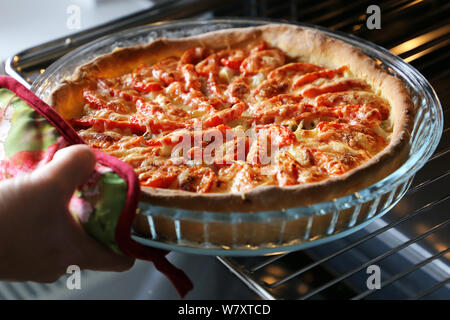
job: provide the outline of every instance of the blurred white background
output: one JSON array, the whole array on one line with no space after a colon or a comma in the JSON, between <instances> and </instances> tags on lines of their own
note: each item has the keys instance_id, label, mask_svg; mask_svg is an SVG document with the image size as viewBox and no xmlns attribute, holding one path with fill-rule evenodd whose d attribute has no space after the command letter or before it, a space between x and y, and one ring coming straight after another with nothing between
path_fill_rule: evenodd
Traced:
<instances>
[{"instance_id":1,"label":"blurred white background","mask_svg":"<svg viewBox=\"0 0 450 320\"><path fill-rule=\"evenodd\" d=\"M86 28L101 24L119 17L148 8L154 3L148 0L12 0L1 0L0 21L0 61L5 59L9 56L29 47L70 34ZM79 19L77 19L77 9L79 12Z\"/></svg>"}]
</instances>

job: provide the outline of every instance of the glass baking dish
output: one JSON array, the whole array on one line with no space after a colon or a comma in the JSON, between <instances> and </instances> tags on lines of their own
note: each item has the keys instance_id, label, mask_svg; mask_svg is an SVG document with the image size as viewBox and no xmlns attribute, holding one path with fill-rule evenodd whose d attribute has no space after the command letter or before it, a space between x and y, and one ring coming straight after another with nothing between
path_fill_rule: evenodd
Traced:
<instances>
[{"instance_id":1,"label":"glass baking dish","mask_svg":"<svg viewBox=\"0 0 450 320\"><path fill-rule=\"evenodd\" d=\"M224 213L209 211L196 211L156 206L146 203L139 203L139 219L145 219L147 234L134 234L133 239L146 245L159 248L199 254L243 256L273 254L306 248L343 237L362 228L387 212L401 199L408 189L416 172L423 166L433 153L439 142L443 126L443 116L439 101L433 89L428 82L416 69L377 45L347 34L333 32L321 27L303 24L296 24L306 28L318 29L331 37L339 39L359 48L366 54L376 60L388 73L393 74L402 79L412 96L416 111L414 127L411 138L409 157L401 167L381 181L353 194L313 205L276 211L250 213L246 212L234 212ZM87 44L69 53L51 65L32 85L32 90L44 100L48 101L49 95L63 79L70 78L76 68L103 54L109 53L115 48L144 44L161 37L177 38L195 35L222 29L255 26L271 23L287 23L273 20L222 19L201 21L195 20L183 20L140 27L109 35Z\"/></svg>"}]
</instances>

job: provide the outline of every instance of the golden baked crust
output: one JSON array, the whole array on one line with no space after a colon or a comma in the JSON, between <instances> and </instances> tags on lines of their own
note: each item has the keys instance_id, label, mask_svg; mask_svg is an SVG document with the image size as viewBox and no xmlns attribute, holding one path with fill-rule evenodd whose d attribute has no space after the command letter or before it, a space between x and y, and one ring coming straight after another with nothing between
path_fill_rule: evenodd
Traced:
<instances>
[{"instance_id":1,"label":"golden baked crust","mask_svg":"<svg viewBox=\"0 0 450 320\"><path fill-rule=\"evenodd\" d=\"M249 191L236 193L195 193L177 190L142 187L142 200L156 205L208 211L231 212L235 211L248 212L283 209L311 204L332 199L355 192L376 182L389 174L401 165L408 153L409 136L413 126L413 104L406 89L400 80L389 75L378 66L374 60L366 56L358 49L336 39L326 36L320 32L284 24L275 24L259 27L230 29L182 39L158 39L146 45L119 49L110 54L106 54L79 68L72 78L64 81L52 94L50 103L67 120L80 115L84 88L94 88L96 79L116 77L131 71L141 64L153 64L168 56L179 56L188 49L199 46L215 50L246 47L250 43L265 42L271 47L280 49L292 57L331 68L337 68L345 64L355 76L366 81L376 93L389 101L393 130L389 145L367 162L337 177L332 177L322 181L292 186L259 186Z\"/></svg>"}]
</instances>

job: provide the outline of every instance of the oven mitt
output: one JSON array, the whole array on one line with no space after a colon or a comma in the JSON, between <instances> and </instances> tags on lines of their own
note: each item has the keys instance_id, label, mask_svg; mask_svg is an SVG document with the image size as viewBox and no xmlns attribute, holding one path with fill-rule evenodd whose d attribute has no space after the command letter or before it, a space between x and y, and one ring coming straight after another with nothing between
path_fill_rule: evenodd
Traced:
<instances>
[{"instance_id":1,"label":"oven mitt","mask_svg":"<svg viewBox=\"0 0 450 320\"><path fill-rule=\"evenodd\" d=\"M69 203L69 211L76 216L87 232L93 237L115 252L136 258L153 262L156 268L168 277L182 297L194 287L184 272L171 265L166 258L168 251L147 247L137 242L131 238L131 230L140 195L140 188L138 179L132 167L126 163L116 158L101 152L94 150L97 160L95 170L88 180L82 186L78 187ZM72 127L52 108L40 99L32 92L11 77L0 76L0 180L11 178L29 172L50 161L57 150L75 144L85 143Z\"/></svg>"}]
</instances>

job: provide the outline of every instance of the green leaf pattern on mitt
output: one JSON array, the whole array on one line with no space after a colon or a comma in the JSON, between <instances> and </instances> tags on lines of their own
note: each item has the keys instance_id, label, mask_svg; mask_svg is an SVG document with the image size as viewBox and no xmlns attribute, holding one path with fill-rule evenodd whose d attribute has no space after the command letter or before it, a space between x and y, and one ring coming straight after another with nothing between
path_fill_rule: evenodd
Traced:
<instances>
[{"instance_id":1,"label":"green leaf pattern on mitt","mask_svg":"<svg viewBox=\"0 0 450 320\"><path fill-rule=\"evenodd\" d=\"M11 178L34 170L38 167L50 161L57 150L66 146L66 141L51 123L10 90L0 88L0 180ZM115 231L118 219L126 202L127 182L110 169L97 163L95 171L87 182L76 191L69 204L69 211L78 218L89 234L116 252L120 252L115 241Z\"/></svg>"}]
</instances>

